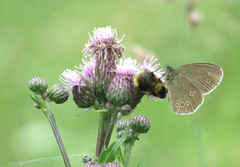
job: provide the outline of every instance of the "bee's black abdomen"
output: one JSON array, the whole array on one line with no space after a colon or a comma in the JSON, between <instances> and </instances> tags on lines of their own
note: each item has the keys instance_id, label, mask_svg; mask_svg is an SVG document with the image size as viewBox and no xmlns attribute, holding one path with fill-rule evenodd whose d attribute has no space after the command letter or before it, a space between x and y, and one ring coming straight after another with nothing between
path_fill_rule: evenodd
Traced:
<instances>
[{"instance_id":1,"label":"bee's black abdomen","mask_svg":"<svg viewBox=\"0 0 240 167\"><path fill-rule=\"evenodd\" d=\"M166 87L165 86L161 86L161 89L158 93L158 97L162 99L166 97L167 91Z\"/></svg>"},{"instance_id":2,"label":"bee's black abdomen","mask_svg":"<svg viewBox=\"0 0 240 167\"><path fill-rule=\"evenodd\" d=\"M151 93L155 96L160 98L161 99L165 98L167 93L167 89L162 83L158 83L155 88L153 93Z\"/></svg>"}]
</instances>

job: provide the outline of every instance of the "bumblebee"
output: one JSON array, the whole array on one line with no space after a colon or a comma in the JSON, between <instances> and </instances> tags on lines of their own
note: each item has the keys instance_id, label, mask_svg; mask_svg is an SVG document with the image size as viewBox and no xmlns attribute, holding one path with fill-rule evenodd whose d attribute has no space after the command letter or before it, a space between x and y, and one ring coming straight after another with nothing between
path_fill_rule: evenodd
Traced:
<instances>
[{"instance_id":1,"label":"bumblebee","mask_svg":"<svg viewBox=\"0 0 240 167\"><path fill-rule=\"evenodd\" d=\"M152 72L146 69L138 73L134 79L134 85L141 90L148 94L149 94L153 95L161 99L165 98L167 93L167 89L164 85L160 78L159 78Z\"/></svg>"}]
</instances>

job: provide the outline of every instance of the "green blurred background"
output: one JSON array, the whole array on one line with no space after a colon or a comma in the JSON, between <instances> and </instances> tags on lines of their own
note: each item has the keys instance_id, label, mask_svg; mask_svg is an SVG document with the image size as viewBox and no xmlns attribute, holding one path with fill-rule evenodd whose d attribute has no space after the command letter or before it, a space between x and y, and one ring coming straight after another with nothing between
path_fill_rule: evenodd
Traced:
<instances>
[{"instance_id":1,"label":"green blurred background","mask_svg":"<svg viewBox=\"0 0 240 167\"><path fill-rule=\"evenodd\" d=\"M222 82L216 90L205 98L205 102L195 114L184 116L177 115L171 111L167 99L160 101L155 101L145 97L131 116L140 114L149 117L152 126L148 134L142 135L133 148L130 166L135 166L138 162L141 167L200 167L227 167L240 166L240 112L239 105L240 39L240 0L226 0L196 1L195 8L202 16L202 20L197 27L193 28L189 25L185 0L131 0L114 1L107 0L103 1L99 0L80 1L48 0L35 1L31 0L0 0L0 7L0 93L0 165L44 157L52 157L60 155L58 148L48 123L41 111L35 109L29 96L28 82L31 77L37 76L45 78L50 86L59 82L58 77L66 68L72 69L81 62L82 56L81 51L88 40L88 32L92 32L95 27L111 26L117 29L119 37L126 34L122 44L126 47L125 56L133 56L131 49L133 45L139 45L155 54L163 66L169 65L176 67L189 63L198 62L211 62L220 65L223 69L225 74ZM69 154L94 153L97 135L98 114L93 112L86 113L77 118L74 116L80 111L73 102L71 97L65 104L59 105L50 104L55 116L66 147Z\"/></svg>"}]
</instances>

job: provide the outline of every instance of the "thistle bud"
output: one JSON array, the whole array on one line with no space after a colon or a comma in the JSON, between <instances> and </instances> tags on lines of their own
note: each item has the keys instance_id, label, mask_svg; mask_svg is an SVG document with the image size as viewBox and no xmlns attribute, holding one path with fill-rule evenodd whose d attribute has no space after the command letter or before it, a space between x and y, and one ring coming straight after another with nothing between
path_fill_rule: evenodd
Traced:
<instances>
[{"instance_id":1,"label":"thistle bud","mask_svg":"<svg viewBox=\"0 0 240 167\"><path fill-rule=\"evenodd\" d=\"M129 123L131 123L127 120L122 120L124 121L119 121L116 126L116 131L118 132L124 130L125 130L129 127Z\"/></svg>"},{"instance_id":2,"label":"thistle bud","mask_svg":"<svg viewBox=\"0 0 240 167\"><path fill-rule=\"evenodd\" d=\"M42 94L47 90L48 86L47 82L43 79L39 77L35 77L31 79L28 84L30 90L38 94Z\"/></svg>"},{"instance_id":3,"label":"thistle bud","mask_svg":"<svg viewBox=\"0 0 240 167\"><path fill-rule=\"evenodd\" d=\"M102 167L101 164L97 163L99 162L94 161L90 161L88 162L83 166L86 167Z\"/></svg>"},{"instance_id":4,"label":"thistle bud","mask_svg":"<svg viewBox=\"0 0 240 167\"><path fill-rule=\"evenodd\" d=\"M93 106L95 101L94 91L93 87L91 83L89 83L84 86L74 86L72 90L73 95L73 99L75 103L76 103L79 108L87 108ZM87 82L88 81L84 82L87 83Z\"/></svg>"},{"instance_id":5,"label":"thistle bud","mask_svg":"<svg viewBox=\"0 0 240 167\"><path fill-rule=\"evenodd\" d=\"M105 167L121 167L121 165L116 162L111 162L113 163L108 163L103 166Z\"/></svg>"},{"instance_id":6,"label":"thistle bud","mask_svg":"<svg viewBox=\"0 0 240 167\"><path fill-rule=\"evenodd\" d=\"M150 128L150 122L148 118L140 115L138 116L133 117L131 121L130 122L130 126L135 132L142 133L147 133Z\"/></svg>"},{"instance_id":7,"label":"thistle bud","mask_svg":"<svg viewBox=\"0 0 240 167\"><path fill-rule=\"evenodd\" d=\"M127 139L126 138L125 143L131 142L132 141L136 138L134 133L133 129L130 129L129 132ZM116 138L118 139L122 137L126 132L128 130L120 130L122 131L118 131L117 134Z\"/></svg>"},{"instance_id":8,"label":"thistle bud","mask_svg":"<svg viewBox=\"0 0 240 167\"><path fill-rule=\"evenodd\" d=\"M66 102L69 96L69 93L68 89L62 86L63 85L56 84L52 86L50 91L48 97L51 101L53 101L57 104L61 104L65 102L65 100Z\"/></svg>"}]
</instances>

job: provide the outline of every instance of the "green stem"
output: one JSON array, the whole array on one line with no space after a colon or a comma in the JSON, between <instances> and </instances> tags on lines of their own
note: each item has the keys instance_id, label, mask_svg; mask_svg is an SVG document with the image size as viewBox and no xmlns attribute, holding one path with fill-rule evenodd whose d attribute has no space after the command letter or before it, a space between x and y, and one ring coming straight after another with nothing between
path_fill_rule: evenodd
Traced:
<instances>
[{"instance_id":1,"label":"green stem","mask_svg":"<svg viewBox=\"0 0 240 167\"><path fill-rule=\"evenodd\" d=\"M109 123L110 119L110 113L108 112L100 112L99 118L98 131L97 145L96 148L96 155L98 158L101 153L104 146L105 141L105 137Z\"/></svg>"},{"instance_id":2,"label":"green stem","mask_svg":"<svg viewBox=\"0 0 240 167\"><path fill-rule=\"evenodd\" d=\"M118 111L117 110L113 110L111 113L111 115L110 122L109 122L105 137L105 147L107 148L109 144L111 137L113 129L117 119L118 113Z\"/></svg>"},{"instance_id":3,"label":"green stem","mask_svg":"<svg viewBox=\"0 0 240 167\"><path fill-rule=\"evenodd\" d=\"M51 111L47 101L45 100L44 102L46 106L46 108L43 112L47 118L50 124L52 129L58 145L64 162L66 167L71 167L70 161L65 148L61 137L55 121L53 113Z\"/></svg>"},{"instance_id":4,"label":"green stem","mask_svg":"<svg viewBox=\"0 0 240 167\"><path fill-rule=\"evenodd\" d=\"M124 143L123 146L123 153L124 163L124 167L129 167L129 163L131 154L132 147L134 142L129 142L131 143Z\"/></svg>"}]
</instances>

